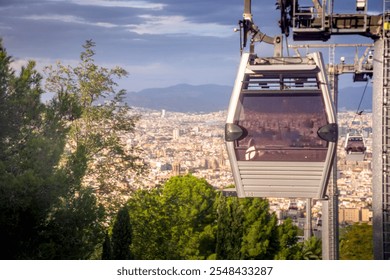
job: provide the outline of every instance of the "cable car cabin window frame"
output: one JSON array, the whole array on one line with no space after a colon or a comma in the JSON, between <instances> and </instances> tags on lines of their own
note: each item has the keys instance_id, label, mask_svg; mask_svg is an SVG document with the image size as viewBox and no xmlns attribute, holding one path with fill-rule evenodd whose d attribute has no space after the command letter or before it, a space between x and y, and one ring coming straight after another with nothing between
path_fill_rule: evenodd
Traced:
<instances>
[{"instance_id":1,"label":"cable car cabin window frame","mask_svg":"<svg viewBox=\"0 0 390 280\"><path fill-rule=\"evenodd\" d=\"M346 137L345 144L344 148L348 155L349 154L360 154L364 155L366 151L366 146L363 135L350 134L348 133Z\"/></svg>"},{"instance_id":2,"label":"cable car cabin window frame","mask_svg":"<svg viewBox=\"0 0 390 280\"><path fill-rule=\"evenodd\" d=\"M245 129L246 136L241 139L235 141L235 149L237 160L242 161L246 160L269 161L325 161L328 148L328 142L318 137L317 132L319 128L327 125L326 115L322 96L319 91L307 93L287 93L279 91L274 93L256 94L249 93L243 94L240 100L240 116L237 124ZM262 99L269 105L270 100L274 101L273 106L268 106L271 110L264 112L253 110L248 111L248 106L257 104L256 99ZM322 111L309 113L301 112L293 112L295 104L303 100L310 101L300 105L300 108L312 109L316 107ZM273 112L271 108L277 106L277 103L286 103L284 109L290 109L290 112L277 111L277 107ZM318 103L316 104L310 104L312 107L307 108L308 103ZM246 98L251 101L245 102Z\"/></svg>"},{"instance_id":3,"label":"cable car cabin window frame","mask_svg":"<svg viewBox=\"0 0 390 280\"><path fill-rule=\"evenodd\" d=\"M337 139L337 130L335 110L329 92L325 69L320 53L309 54L304 58L259 58L252 54L243 53L237 76L230 100L225 128L225 141L238 197L257 197L312 198L321 199L325 197L326 187L334 157ZM312 108L308 109L309 114L315 114L316 108L320 108L319 123L311 127L302 128L295 132L291 132L292 122L296 121L297 126L303 126L304 121L291 120L289 133L287 123L296 116L306 115L302 107L308 104L301 104L300 108L296 108L300 98L310 105L308 98L316 101ZM264 126L262 132L248 127L249 121L257 121L246 116L250 107L260 115L268 116L273 120ZM301 136L298 132L310 133L314 142L302 147L293 147L292 143ZM283 103L290 112L286 114L276 108ZM269 133L285 128L285 131L272 138ZM270 126L268 132L264 134L266 125ZM312 144L317 140L318 146ZM300 156L290 156L295 153ZM309 116L304 117L310 120Z\"/></svg>"}]
</instances>

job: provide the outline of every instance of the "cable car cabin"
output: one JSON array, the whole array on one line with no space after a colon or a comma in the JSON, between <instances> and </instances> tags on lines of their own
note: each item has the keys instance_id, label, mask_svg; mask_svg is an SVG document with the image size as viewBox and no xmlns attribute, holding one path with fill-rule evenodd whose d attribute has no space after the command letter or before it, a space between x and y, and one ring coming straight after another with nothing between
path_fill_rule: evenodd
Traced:
<instances>
[{"instance_id":1,"label":"cable car cabin","mask_svg":"<svg viewBox=\"0 0 390 280\"><path fill-rule=\"evenodd\" d=\"M366 148L363 136L358 134L350 134L348 133L346 137L345 143L346 159L348 161L363 161L365 156Z\"/></svg>"},{"instance_id":2,"label":"cable car cabin","mask_svg":"<svg viewBox=\"0 0 390 280\"><path fill-rule=\"evenodd\" d=\"M242 57L230 102L225 130L225 141L236 187L237 197L271 197L324 198L328 179L334 156L337 138L337 129L335 111L330 97L321 54L317 53L310 54L306 57L291 57L259 58L246 52Z\"/></svg>"}]
</instances>

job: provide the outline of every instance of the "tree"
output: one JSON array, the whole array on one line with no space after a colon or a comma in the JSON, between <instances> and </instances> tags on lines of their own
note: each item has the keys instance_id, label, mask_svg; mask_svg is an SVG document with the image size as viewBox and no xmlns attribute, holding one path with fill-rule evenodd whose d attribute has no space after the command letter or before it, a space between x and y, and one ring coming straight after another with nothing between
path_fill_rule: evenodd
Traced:
<instances>
[{"instance_id":1,"label":"tree","mask_svg":"<svg viewBox=\"0 0 390 280\"><path fill-rule=\"evenodd\" d=\"M8 125L8 115L9 109L7 103L8 94L11 81L10 81L14 76L14 72L10 67L12 59L8 54L6 50L3 45L1 38L0 39L0 144L4 139L8 130L9 132ZM0 158L2 158L2 152L0 149Z\"/></svg>"},{"instance_id":2,"label":"tree","mask_svg":"<svg viewBox=\"0 0 390 280\"><path fill-rule=\"evenodd\" d=\"M139 117L135 115L131 116L130 107L122 101L126 92L122 90L116 91L117 84L116 80L128 75L122 67L117 67L110 69L98 66L94 60L95 53L94 49L95 43L89 39L83 46L84 50L80 56L80 63L74 67L58 63L56 67L50 66L46 68L47 78L45 87L56 95L51 104L55 108L57 113L67 124L70 130L68 137L66 152L78 157L64 157L63 162L73 161L75 167L73 170L84 186L92 185L100 202L112 213L129 198L129 194L133 189L130 183L134 177L145 170L145 165L137 154L138 149L134 146L129 147L121 140L125 136L129 136L134 130L135 124Z\"/></svg>"},{"instance_id":3,"label":"tree","mask_svg":"<svg viewBox=\"0 0 390 280\"><path fill-rule=\"evenodd\" d=\"M51 210L47 218L47 222L43 225L41 235L42 239L40 244L38 244L38 252L37 258L42 259L90 259L102 242L104 235L104 229L103 225L105 214L104 209L102 205L98 205L95 197L90 189L85 188L77 190L75 193L71 191L64 196L59 198L58 201Z\"/></svg>"},{"instance_id":4,"label":"tree","mask_svg":"<svg viewBox=\"0 0 390 280\"><path fill-rule=\"evenodd\" d=\"M168 214L171 236L171 246L176 246L175 250L178 255L177 258L182 259L206 259L215 252L215 237L214 232L216 228L216 216L215 205L216 193L212 186L204 179L197 178L192 175L171 177L164 185L161 198L163 206L166 210L164 212Z\"/></svg>"},{"instance_id":5,"label":"tree","mask_svg":"<svg viewBox=\"0 0 390 280\"><path fill-rule=\"evenodd\" d=\"M140 190L134 193L129 202L129 207L134 231L132 249L137 259L206 259L215 253L216 227L216 211L214 202L216 197L216 193L212 186L207 183L204 179L200 179L190 175L180 176L170 178L162 187L151 190Z\"/></svg>"},{"instance_id":6,"label":"tree","mask_svg":"<svg viewBox=\"0 0 390 280\"><path fill-rule=\"evenodd\" d=\"M298 227L292 224L291 219L287 219L283 224L277 226L277 220L275 215L270 213L268 201L260 198L248 198L240 199L233 197L223 197L221 194L218 200L218 224L216 248L216 259L223 259L302 259L302 244L298 243Z\"/></svg>"},{"instance_id":7,"label":"tree","mask_svg":"<svg viewBox=\"0 0 390 280\"><path fill-rule=\"evenodd\" d=\"M111 260L112 258L112 250L111 239L107 231L105 237L104 242L102 248L102 254L101 259L104 260Z\"/></svg>"},{"instance_id":8,"label":"tree","mask_svg":"<svg viewBox=\"0 0 390 280\"><path fill-rule=\"evenodd\" d=\"M302 252L304 261L305 260L321 260L322 258L322 244L321 239L318 238L314 236L313 236L304 242Z\"/></svg>"},{"instance_id":9,"label":"tree","mask_svg":"<svg viewBox=\"0 0 390 280\"><path fill-rule=\"evenodd\" d=\"M10 67L12 60L0 42L0 179L0 239L6 249L1 252L1 258L13 259L24 258L33 258L38 252L37 246L41 241L41 232L43 224L57 196L62 190L55 179L54 166L58 161L61 150L61 141L57 141L61 136L61 127L54 121L46 117L49 109L40 103L40 97L43 92L40 85L42 77L35 69L35 62L29 61L26 66L21 67L18 75Z\"/></svg>"},{"instance_id":10,"label":"tree","mask_svg":"<svg viewBox=\"0 0 390 280\"><path fill-rule=\"evenodd\" d=\"M170 218L169 217L170 213L167 213L161 199L162 193L162 189L157 187L149 190L140 189L134 193L128 203L132 222L133 232L133 238L131 248L135 258L149 260L158 259L156 260L174 259L178 258L174 246L171 246Z\"/></svg>"},{"instance_id":11,"label":"tree","mask_svg":"<svg viewBox=\"0 0 390 280\"><path fill-rule=\"evenodd\" d=\"M218 204L218 229L217 233L216 254L216 259L229 260L237 260L241 259L241 247L243 235L243 226L244 216L242 207L239 202L238 198L228 198L224 197L221 192L219 197Z\"/></svg>"},{"instance_id":12,"label":"tree","mask_svg":"<svg viewBox=\"0 0 390 280\"><path fill-rule=\"evenodd\" d=\"M291 218L285 220L282 224L278 226L278 239L279 243L278 252L275 257L276 259L283 260L297 260L302 259L302 246L298 242L297 233L298 235L298 227L293 224Z\"/></svg>"},{"instance_id":13,"label":"tree","mask_svg":"<svg viewBox=\"0 0 390 280\"><path fill-rule=\"evenodd\" d=\"M278 226L276 216L270 213L268 201L260 198L249 198L241 199L230 197L225 197L211 186L204 179L200 179L191 175L171 177L163 186L148 190L137 190L130 199L128 204L130 211L133 234L131 249L136 259L276 259L299 259L302 255L301 250L302 246L297 243L297 227L293 225L291 221L286 221L284 225Z\"/></svg>"},{"instance_id":14,"label":"tree","mask_svg":"<svg viewBox=\"0 0 390 280\"><path fill-rule=\"evenodd\" d=\"M244 222L244 227L243 240L241 248L241 254L243 259L274 259L274 257L278 251L278 243L277 220L276 216L269 213L269 206L268 201L260 198L244 198L241 202L244 208L243 210L245 215Z\"/></svg>"},{"instance_id":15,"label":"tree","mask_svg":"<svg viewBox=\"0 0 390 280\"><path fill-rule=\"evenodd\" d=\"M347 226L340 234L340 259L345 260L373 260L373 232L372 225L365 223L357 223Z\"/></svg>"},{"instance_id":16,"label":"tree","mask_svg":"<svg viewBox=\"0 0 390 280\"><path fill-rule=\"evenodd\" d=\"M121 260L128 259L132 259L132 255L130 250L130 246L132 242L132 230L129 213L127 207L122 207L119 211L115 222L113 227L112 238L112 259Z\"/></svg>"},{"instance_id":17,"label":"tree","mask_svg":"<svg viewBox=\"0 0 390 280\"><path fill-rule=\"evenodd\" d=\"M94 256L104 240L104 223L108 222L104 207L97 201L93 183L84 181L99 139L93 132L86 132L87 124L84 117L91 121L94 111L102 114L113 127L134 126L134 119L128 122L125 116L125 111L115 103L104 106L105 110L95 110L94 106L84 106L83 100L75 92L70 78L75 76L66 74L66 67L62 68L64 76L49 75L48 84L61 89L49 104L41 104L40 98L43 91L41 87L42 76L35 70L35 63L31 61L16 74L10 67L12 59L0 44L0 153L0 237L2 248L0 257L7 259L88 259ZM100 81L104 84L104 74L110 73L102 70L99 75L93 76L91 71L82 82L85 96L92 95L97 89ZM113 148L120 155L122 144L107 136L101 150L108 151ZM93 54L87 50L82 56L86 67L92 69L99 69L88 57ZM78 72L86 68L75 68ZM115 86L108 81L105 85ZM105 111L112 112L104 116ZM92 120L89 127L93 128ZM105 150L106 145L111 148Z\"/></svg>"}]
</instances>

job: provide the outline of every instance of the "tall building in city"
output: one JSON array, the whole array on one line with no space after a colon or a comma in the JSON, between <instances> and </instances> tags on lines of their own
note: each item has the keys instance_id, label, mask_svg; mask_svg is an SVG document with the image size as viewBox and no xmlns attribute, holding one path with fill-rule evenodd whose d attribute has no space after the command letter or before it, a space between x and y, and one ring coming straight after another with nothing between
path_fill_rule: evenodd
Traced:
<instances>
[{"instance_id":1,"label":"tall building in city","mask_svg":"<svg viewBox=\"0 0 390 280\"><path fill-rule=\"evenodd\" d=\"M214 159L210 160L209 164L209 168L213 170L215 170L219 169L219 164L216 158L212 158Z\"/></svg>"},{"instance_id":2,"label":"tall building in city","mask_svg":"<svg viewBox=\"0 0 390 280\"><path fill-rule=\"evenodd\" d=\"M203 162L203 167L204 169L208 169L209 167L209 160L208 159L204 159Z\"/></svg>"},{"instance_id":3,"label":"tall building in city","mask_svg":"<svg viewBox=\"0 0 390 280\"><path fill-rule=\"evenodd\" d=\"M225 155L224 150L225 149L221 148L219 158L219 167L223 167L221 168L225 167L226 163Z\"/></svg>"},{"instance_id":4,"label":"tall building in city","mask_svg":"<svg viewBox=\"0 0 390 280\"><path fill-rule=\"evenodd\" d=\"M343 222L352 223L356 223L360 221L360 209L356 208L340 208L339 211L339 223L345 223Z\"/></svg>"},{"instance_id":5,"label":"tall building in city","mask_svg":"<svg viewBox=\"0 0 390 280\"><path fill-rule=\"evenodd\" d=\"M180 130L178 129L174 129L173 132L173 139L175 140L179 139L180 135Z\"/></svg>"},{"instance_id":6,"label":"tall building in city","mask_svg":"<svg viewBox=\"0 0 390 280\"><path fill-rule=\"evenodd\" d=\"M179 176L180 174L180 162L177 161L173 163L172 168L172 172L173 176Z\"/></svg>"}]
</instances>

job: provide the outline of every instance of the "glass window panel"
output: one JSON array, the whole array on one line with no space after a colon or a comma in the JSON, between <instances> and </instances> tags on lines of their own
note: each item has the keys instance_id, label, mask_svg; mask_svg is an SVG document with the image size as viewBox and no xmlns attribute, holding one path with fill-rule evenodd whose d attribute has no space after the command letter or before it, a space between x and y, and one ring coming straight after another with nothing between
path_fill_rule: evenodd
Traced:
<instances>
[{"instance_id":1,"label":"glass window panel","mask_svg":"<svg viewBox=\"0 0 390 280\"><path fill-rule=\"evenodd\" d=\"M248 94L243 96L242 101L242 107L239 118L238 124L246 130L247 134L244 138L236 141L236 155L238 160L275 161L325 161L327 150L327 142L321 139L317 134L318 129L327 124L326 115L323 101L320 94L306 94L302 95L292 94Z\"/></svg>"},{"instance_id":2,"label":"glass window panel","mask_svg":"<svg viewBox=\"0 0 390 280\"><path fill-rule=\"evenodd\" d=\"M349 136L347 140L347 146L346 148L347 152L363 152L366 150L364 145L363 138L360 136Z\"/></svg>"}]
</instances>

